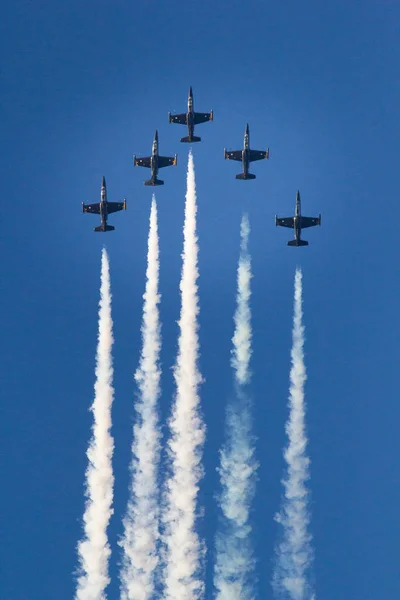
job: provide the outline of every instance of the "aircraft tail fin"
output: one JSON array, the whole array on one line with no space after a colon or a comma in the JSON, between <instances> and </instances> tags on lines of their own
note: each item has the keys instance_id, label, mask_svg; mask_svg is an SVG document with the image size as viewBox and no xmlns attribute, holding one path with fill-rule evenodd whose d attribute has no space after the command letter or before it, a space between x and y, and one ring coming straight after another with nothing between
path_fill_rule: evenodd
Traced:
<instances>
[{"instance_id":1,"label":"aircraft tail fin","mask_svg":"<svg viewBox=\"0 0 400 600\"><path fill-rule=\"evenodd\" d=\"M201 137L193 136L192 137L188 136L186 137L182 137L180 141L182 142L191 143L195 142L199 142L201 141Z\"/></svg>"},{"instance_id":2,"label":"aircraft tail fin","mask_svg":"<svg viewBox=\"0 0 400 600\"><path fill-rule=\"evenodd\" d=\"M249 173L247 173L247 175L244 173L240 173L236 175L236 179L245 180L251 179L255 179L256 177L256 175Z\"/></svg>"},{"instance_id":3,"label":"aircraft tail fin","mask_svg":"<svg viewBox=\"0 0 400 600\"><path fill-rule=\"evenodd\" d=\"M157 178L153 179L151 179L144 182L144 185L147 186L155 186L164 185L164 181Z\"/></svg>"},{"instance_id":4,"label":"aircraft tail fin","mask_svg":"<svg viewBox=\"0 0 400 600\"><path fill-rule=\"evenodd\" d=\"M106 225L105 227L101 226L95 227L94 230L96 232L103 232L112 231L116 228L115 227L110 225Z\"/></svg>"},{"instance_id":5,"label":"aircraft tail fin","mask_svg":"<svg viewBox=\"0 0 400 600\"><path fill-rule=\"evenodd\" d=\"M306 246L308 245L308 241L302 240L291 240L288 242L288 246Z\"/></svg>"}]
</instances>

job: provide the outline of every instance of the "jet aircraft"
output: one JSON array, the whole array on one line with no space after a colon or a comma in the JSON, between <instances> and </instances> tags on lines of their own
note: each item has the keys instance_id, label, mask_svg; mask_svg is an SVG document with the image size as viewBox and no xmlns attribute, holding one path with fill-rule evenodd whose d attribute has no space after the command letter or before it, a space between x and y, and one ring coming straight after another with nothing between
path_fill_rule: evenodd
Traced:
<instances>
[{"instance_id":1,"label":"jet aircraft","mask_svg":"<svg viewBox=\"0 0 400 600\"><path fill-rule=\"evenodd\" d=\"M84 204L82 201L82 211L85 213L100 214L101 220L101 225L94 228L94 232L105 232L114 230L116 228L107 224L108 216L110 214L122 210L126 210L126 199L122 202L107 202L107 195L105 178L103 175L101 189L101 199L100 203L92 204Z\"/></svg>"},{"instance_id":2,"label":"jet aircraft","mask_svg":"<svg viewBox=\"0 0 400 600\"><path fill-rule=\"evenodd\" d=\"M172 115L168 112L169 122L172 123L187 125L189 136L181 138L180 142L186 142L191 143L196 142L200 142L202 138L194 136L195 125L205 122L213 120L213 110L209 113L194 112L194 102L192 88L190 86L188 98L188 108L187 113Z\"/></svg>"},{"instance_id":3,"label":"jet aircraft","mask_svg":"<svg viewBox=\"0 0 400 600\"><path fill-rule=\"evenodd\" d=\"M249 125L247 124L245 129L244 140L244 146L242 150L234 151L228 151L224 148L224 158L230 160L241 161L243 166L243 172L236 175L236 179L246 180L249 179L255 179L256 175L249 173L249 166L251 162L269 158L269 147L266 151L250 150L250 138Z\"/></svg>"},{"instance_id":4,"label":"jet aircraft","mask_svg":"<svg viewBox=\"0 0 400 600\"><path fill-rule=\"evenodd\" d=\"M321 215L318 217L305 217L301 216L301 209L300 192L297 190L295 216L286 218L279 218L275 215L275 225L294 229L294 240L290 240L288 243L289 246L304 246L308 245L308 241L302 240L301 237L301 230L304 228L321 225Z\"/></svg>"},{"instance_id":5,"label":"jet aircraft","mask_svg":"<svg viewBox=\"0 0 400 600\"><path fill-rule=\"evenodd\" d=\"M157 178L158 170L161 168L178 164L177 163L177 154L173 157L164 157L159 155L158 150L158 133L156 129L154 140L152 146L152 155L148 157L138 158L134 154L134 165L149 168L151 169L151 179L143 182L145 186L153 186L164 185L164 181Z\"/></svg>"}]
</instances>

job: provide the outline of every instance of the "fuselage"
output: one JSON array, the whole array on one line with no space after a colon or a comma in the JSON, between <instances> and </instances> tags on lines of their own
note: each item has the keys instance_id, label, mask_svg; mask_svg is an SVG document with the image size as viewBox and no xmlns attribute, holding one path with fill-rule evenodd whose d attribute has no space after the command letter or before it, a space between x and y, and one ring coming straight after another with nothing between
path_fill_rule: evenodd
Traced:
<instances>
[{"instance_id":1,"label":"fuselage","mask_svg":"<svg viewBox=\"0 0 400 600\"><path fill-rule=\"evenodd\" d=\"M101 189L101 199L99 209L100 211L101 223L104 228L107 224L108 215L107 204L107 195L105 181L103 178L103 183Z\"/></svg>"},{"instance_id":2,"label":"fuselage","mask_svg":"<svg viewBox=\"0 0 400 600\"><path fill-rule=\"evenodd\" d=\"M243 170L246 175L248 174L249 168L249 160L250 138L249 127L247 123L244 136L244 141L242 153L242 158Z\"/></svg>"},{"instance_id":3,"label":"fuselage","mask_svg":"<svg viewBox=\"0 0 400 600\"><path fill-rule=\"evenodd\" d=\"M150 161L151 166L152 178L154 181L157 177L158 171L158 132L156 131L152 146L152 153Z\"/></svg>"},{"instance_id":4,"label":"fuselage","mask_svg":"<svg viewBox=\"0 0 400 600\"><path fill-rule=\"evenodd\" d=\"M188 128L189 138L193 137L195 124L194 121L195 117L194 110L194 101L193 96L192 89L191 87L189 91L188 102L188 108L186 118Z\"/></svg>"},{"instance_id":5,"label":"fuselage","mask_svg":"<svg viewBox=\"0 0 400 600\"><path fill-rule=\"evenodd\" d=\"M301 238L301 205L300 194L301 193L297 192L296 199L296 203L294 221L294 237L298 242Z\"/></svg>"}]
</instances>

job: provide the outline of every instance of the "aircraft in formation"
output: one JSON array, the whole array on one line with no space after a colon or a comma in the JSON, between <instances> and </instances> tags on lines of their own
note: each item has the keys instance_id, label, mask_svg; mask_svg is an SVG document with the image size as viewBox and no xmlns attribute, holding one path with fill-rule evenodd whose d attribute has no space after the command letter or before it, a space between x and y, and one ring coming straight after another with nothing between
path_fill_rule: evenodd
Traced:
<instances>
[{"instance_id":1,"label":"aircraft in formation","mask_svg":"<svg viewBox=\"0 0 400 600\"><path fill-rule=\"evenodd\" d=\"M249 172L250 163L256 161L269 158L269 150L254 150L250 148L250 133L248 123L245 128L243 150L228 151L224 148L224 159L242 162L243 171L236 175L236 179L243 180L255 179L256 175ZM188 129L188 136L181 138L181 142L193 143L201 141L201 138L194 135L195 125L213 120L213 110L208 113L194 112L194 100L192 87L189 87L187 113L173 115L168 113L169 122L186 125ZM293 217L281 218L275 217L276 226L292 228L294 232L294 239L288 242L288 246L305 246L309 243L301 238L301 232L304 228L321 225L321 217L302 217L301 210L300 192L297 190L295 214ZM146 167L151 169L151 179L144 181L144 186L155 186L164 185L164 181L158 179L158 169L177 164L177 154L172 157L159 156L158 137L158 131L156 130L152 146L152 152L151 156L141 158L133 157L134 166ZM103 175L101 190L101 203L86 205L82 203L83 212L101 215L101 225L93 229L97 232L105 232L114 230L116 228L107 224L108 214L122 210L126 210L126 199L122 202L108 202L106 188L105 178Z\"/></svg>"},{"instance_id":2,"label":"aircraft in formation","mask_svg":"<svg viewBox=\"0 0 400 600\"><path fill-rule=\"evenodd\" d=\"M187 113L173 115L169 112L168 114L169 122L172 123L187 125L188 129L188 136L181 138L181 142L193 143L194 142L200 142L202 138L194 136L195 125L214 120L213 119L213 110L209 113L194 112L194 101L192 87L189 88L188 105Z\"/></svg>"},{"instance_id":3,"label":"aircraft in formation","mask_svg":"<svg viewBox=\"0 0 400 600\"><path fill-rule=\"evenodd\" d=\"M247 124L245 129L243 149L235 151L228 151L224 148L224 159L233 160L242 162L243 172L236 175L236 179L244 180L255 179L257 176L249 172L249 166L251 162L269 158L269 147L266 151L250 150L250 136L249 125Z\"/></svg>"},{"instance_id":4,"label":"aircraft in formation","mask_svg":"<svg viewBox=\"0 0 400 600\"><path fill-rule=\"evenodd\" d=\"M321 214L317 217L303 217L301 214L301 207L300 192L297 190L296 199L295 213L294 217L278 218L275 214L275 222L276 226L292 228L294 231L294 239L287 242L289 246L304 246L308 245L308 241L302 240L301 237L301 233L302 229L319 225L321 225Z\"/></svg>"},{"instance_id":5,"label":"aircraft in formation","mask_svg":"<svg viewBox=\"0 0 400 600\"><path fill-rule=\"evenodd\" d=\"M94 232L105 232L115 230L114 226L107 225L108 215L121 210L126 210L126 199L121 202L107 202L107 194L105 177L103 175L101 187L101 199L100 203L90 204L84 204L82 201L82 211L85 213L100 214L101 220L101 225L94 228Z\"/></svg>"},{"instance_id":6,"label":"aircraft in formation","mask_svg":"<svg viewBox=\"0 0 400 600\"><path fill-rule=\"evenodd\" d=\"M142 158L133 157L134 166L138 166L150 168L152 176L150 180L144 181L144 186L155 186L164 185L164 181L157 178L158 170L165 167L177 165L177 154L173 157L168 157L160 156L158 150L158 133L156 129L154 140L152 146L152 152L151 156Z\"/></svg>"}]
</instances>

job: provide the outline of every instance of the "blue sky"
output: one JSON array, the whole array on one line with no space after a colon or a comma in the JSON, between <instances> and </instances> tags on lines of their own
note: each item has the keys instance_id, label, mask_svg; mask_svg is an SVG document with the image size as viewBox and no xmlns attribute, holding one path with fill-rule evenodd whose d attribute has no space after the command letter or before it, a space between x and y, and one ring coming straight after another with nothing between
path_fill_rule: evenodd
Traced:
<instances>
[{"instance_id":1,"label":"blue sky","mask_svg":"<svg viewBox=\"0 0 400 600\"><path fill-rule=\"evenodd\" d=\"M118 598L118 536L127 499L132 417L133 375L139 359L141 314L151 190L142 186L146 171L132 167L132 153L148 155L155 129L159 130L161 154L178 154L178 167L162 171L165 186L156 192L159 211L163 386L161 413L165 423L174 390L171 367L176 353L183 214L188 146L178 143L185 129L168 123L168 111L184 112L189 84L193 86L197 111L214 110L214 121L198 128L203 141L194 147L199 213L200 270L202 405L207 429L201 502L206 511L201 527L208 546L207 598L212 598L213 541L215 532L218 451L222 442L225 405L233 389L230 359L241 213L247 210L252 229L249 244L253 268L253 393L259 476L253 516L259 598L271 599L272 558L277 528L272 516L279 509L290 356L294 272L297 264L303 268L309 447L311 459L312 518L317 596L326 600L397 598L400 594L398 557L400 482L398 465L400 453L398 385L400 346L398 239L399 60L398 29L400 7L394 2L284 2L202 2L148 3L108 2L24 2L13 3L3 15L0 40L1 68L2 293L1 330L2 398L1 443L3 491L0 504L2 527L0 595L8 600L71 598L75 588L76 544L81 535L84 477L93 392L101 247L106 242L111 264L115 345L115 401L113 412L115 487L115 513L109 530L112 547L110 599ZM291 216L298 188L306 215L322 214L322 227L308 230L309 248L287 248L290 232L274 227L274 215ZM102 174L106 175L110 201L127 197L128 211L111 216L114 233L94 235L95 218L81 213L81 202L97 202ZM223 160L223 148L240 149L247 121L254 149L270 148L270 161L255 163L256 181L235 181L239 166Z\"/></svg>"}]
</instances>

